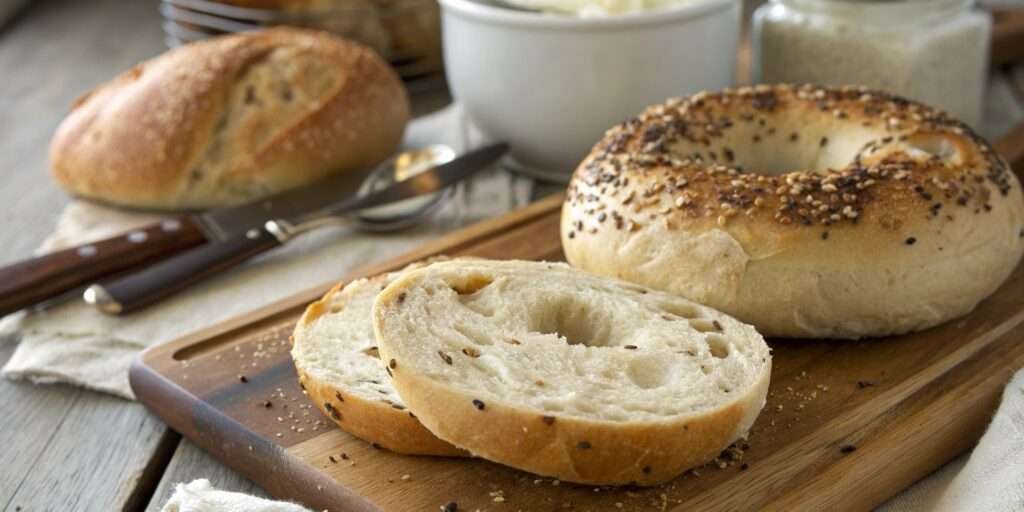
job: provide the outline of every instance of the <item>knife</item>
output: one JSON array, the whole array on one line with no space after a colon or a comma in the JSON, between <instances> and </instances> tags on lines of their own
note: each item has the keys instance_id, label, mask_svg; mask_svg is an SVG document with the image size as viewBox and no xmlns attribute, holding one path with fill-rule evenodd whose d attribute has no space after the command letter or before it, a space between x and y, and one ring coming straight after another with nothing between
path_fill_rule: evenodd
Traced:
<instances>
[{"instance_id":1,"label":"knife","mask_svg":"<svg viewBox=\"0 0 1024 512\"><path fill-rule=\"evenodd\" d=\"M356 194L370 170L364 172L346 173L241 206L178 216L105 239L50 253L0 268L0 316L31 306L60 302L62 298L73 294L80 297L85 286L155 262L207 242L225 240L232 235L262 224L267 218L296 216L312 205L330 204L339 198ZM437 152L436 147L430 146L419 151Z\"/></svg>"},{"instance_id":2,"label":"knife","mask_svg":"<svg viewBox=\"0 0 1024 512\"><path fill-rule=\"evenodd\" d=\"M507 144L495 144L471 151L453 160L367 195L350 197L339 201L336 196L320 196L321 202L302 197L303 204L295 204L282 215L285 210L276 210L261 227L252 227L243 231L189 250L134 273L105 284L95 284L87 288L83 296L84 300L107 314L121 314L137 309L182 289L189 285L237 265L252 257L280 246L297 236L320 227L345 223L343 215L353 212L396 202L439 191L460 181L491 164L507 151Z\"/></svg>"}]
</instances>

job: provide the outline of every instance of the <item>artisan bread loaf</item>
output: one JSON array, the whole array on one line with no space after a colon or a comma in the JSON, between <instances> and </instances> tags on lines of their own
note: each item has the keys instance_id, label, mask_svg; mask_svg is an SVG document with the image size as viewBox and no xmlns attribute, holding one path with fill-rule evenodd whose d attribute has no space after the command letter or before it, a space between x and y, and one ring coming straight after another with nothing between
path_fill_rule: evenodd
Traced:
<instances>
[{"instance_id":1,"label":"artisan bread loaf","mask_svg":"<svg viewBox=\"0 0 1024 512\"><path fill-rule=\"evenodd\" d=\"M1007 279L1024 253L1024 201L1017 177L992 147L966 125L933 108L882 92L856 87L760 85L669 100L608 131L574 173L562 212L561 237L568 262L585 270L676 293L751 323L765 336L839 338L893 335L924 329L968 313Z\"/></svg>"},{"instance_id":2,"label":"artisan bread loaf","mask_svg":"<svg viewBox=\"0 0 1024 512\"><path fill-rule=\"evenodd\" d=\"M478 456L538 474L584 484L658 484L711 459L736 440L746 435L765 402L771 367L769 348L752 327L675 295L585 273L564 264L516 261L454 261L437 263L401 276L378 295L374 308L374 324L380 354L403 401L433 434Z\"/></svg>"},{"instance_id":3,"label":"artisan bread loaf","mask_svg":"<svg viewBox=\"0 0 1024 512\"><path fill-rule=\"evenodd\" d=\"M335 174L365 169L389 156L400 142L409 116L409 105L403 86L388 64L368 48L320 32L282 28L219 37L181 47L141 64L81 98L58 129L51 146L51 164L54 178L72 194L125 206L151 209L196 209L227 206L248 202Z\"/></svg>"},{"instance_id":4,"label":"artisan bread loaf","mask_svg":"<svg viewBox=\"0 0 1024 512\"><path fill-rule=\"evenodd\" d=\"M399 276L399 271L337 286L309 306L295 328L291 353L299 379L311 401L342 429L366 441L399 453L429 455L465 455L462 451L437 438L422 426L391 385L387 370L380 360L372 326L372 305L377 293Z\"/></svg>"}]
</instances>

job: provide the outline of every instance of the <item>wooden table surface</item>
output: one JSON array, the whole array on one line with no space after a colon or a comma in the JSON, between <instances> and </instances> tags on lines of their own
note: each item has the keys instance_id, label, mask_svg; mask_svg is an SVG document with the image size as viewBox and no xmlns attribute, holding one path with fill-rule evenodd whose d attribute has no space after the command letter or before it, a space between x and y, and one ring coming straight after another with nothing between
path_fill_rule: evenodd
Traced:
<instances>
[{"instance_id":1,"label":"wooden table surface","mask_svg":"<svg viewBox=\"0 0 1024 512\"><path fill-rule=\"evenodd\" d=\"M159 510L176 483L204 477L220 488L258 494L263 492L177 435L139 404L62 385L38 385L0 380L0 511L85 510ZM52 229L59 213L68 200L51 182L47 174L47 148L49 137L75 97L140 60L165 50L155 0L35 0L19 15L0 28L0 180L0 265L28 256ZM996 137L1024 118L1024 65L993 74L984 134ZM15 345L0 343L0 365L10 357Z\"/></svg>"}]
</instances>

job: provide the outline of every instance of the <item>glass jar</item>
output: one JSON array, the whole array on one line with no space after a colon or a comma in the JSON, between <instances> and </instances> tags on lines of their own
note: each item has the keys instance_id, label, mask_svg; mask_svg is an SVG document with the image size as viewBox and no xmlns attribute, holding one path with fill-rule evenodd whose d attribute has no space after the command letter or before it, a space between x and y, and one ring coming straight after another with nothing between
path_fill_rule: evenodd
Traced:
<instances>
[{"instance_id":1,"label":"glass jar","mask_svg":"<svg viewBox=\"0 0 1024 512\"><path fill-rule=\"evenodd\" d=\"M753 19L753 77L756 83L813 83L823 85L862 85L887 91L942 109L976 128L981 120L991 28L991 15L973 9L973 0L772 0L756 10Z\"/></svg>"}]
</instances>

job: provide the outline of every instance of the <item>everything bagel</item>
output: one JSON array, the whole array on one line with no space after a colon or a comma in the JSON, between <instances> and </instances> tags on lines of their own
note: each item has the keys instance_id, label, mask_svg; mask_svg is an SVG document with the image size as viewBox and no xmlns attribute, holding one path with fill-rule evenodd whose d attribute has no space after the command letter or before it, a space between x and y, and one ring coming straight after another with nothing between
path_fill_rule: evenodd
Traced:
<instances>
[{"instance_id":1,"label":"everything bagel","mask_svg":"<svg viewBox=\"0 0 1024 512\"><path fill-rule=\"evenodd\" d=\"M567 260L578 268L677 293L753 324L767 336L855 338L903 333L927 328L969 312L1007 278L1024 251L1024 206L1019 183L1006 162L969 127L938 110L888 94L855 87L832 88L780 85L736 89L669 100L608 131L577 169L568 190L561 221L562 240Z\"/></svg>"}]
</instances>

